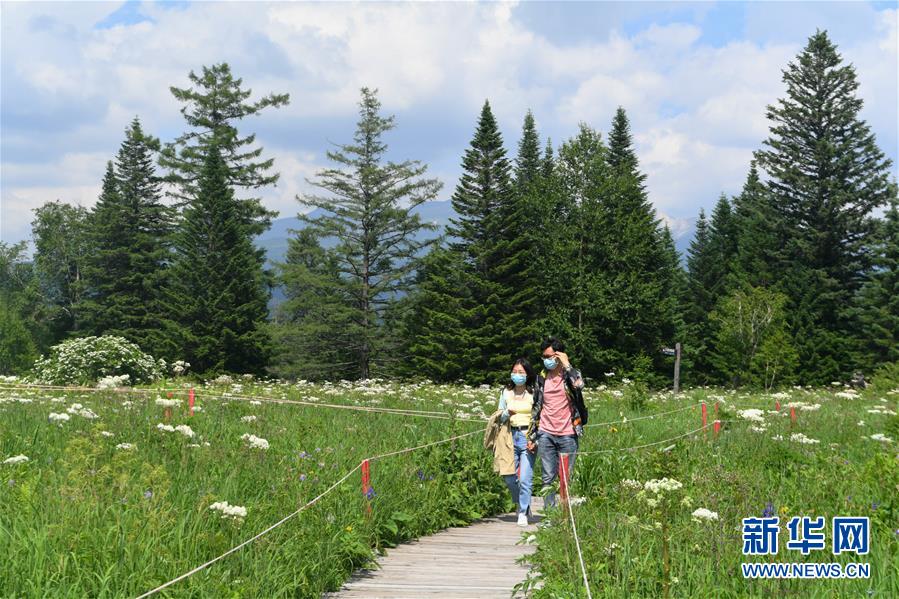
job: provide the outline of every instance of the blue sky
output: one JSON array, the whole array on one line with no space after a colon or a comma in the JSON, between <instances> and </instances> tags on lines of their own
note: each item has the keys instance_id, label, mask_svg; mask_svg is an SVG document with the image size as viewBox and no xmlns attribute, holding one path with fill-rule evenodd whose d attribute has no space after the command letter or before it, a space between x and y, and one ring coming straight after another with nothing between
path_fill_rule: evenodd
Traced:
<instances>
[{"instance_id":1,"label":"blue sky","mask_svg":"<svg viewBox=\"0 0 899 599\"><path fill-rule=\"evenodd\" d=\"M510 151L514 153L525 111L532 108L542 137L550 136L556 146L575 134L580 121L606 132L617 105L627 109L652 202L676 232L688 230L700 207L710 208L720 193L736 194L742 184L752 153L767 135L764 107L784 95L781 72L817 28L827 29L846 60L855 64L865 105L862 116L870 123L883 150L897 162L897 54L897 11L895 3L832 2L568 3L194 3L2 3L0 69L0 240L11 242L29 238L33 208L56 199L93 206L107 160L114 156L129 121L137 114L151 133L169 141L183 131L182 116L167 87L186 85L189 70L225 60L254 92L290 92L291 105L246 122L283 176L278 187L264 191L264 203L288 217L303 209L294 196L312 191L306 180L327 164L325 153L332 142L349 142L355 125L360 86L378 87L385 111L396 116L398 128L387 136L393 159L422 159L445 185L440 199L449 199L460 172L459 164L484 99L490 99Z\"/></svg>"}]
</instances>

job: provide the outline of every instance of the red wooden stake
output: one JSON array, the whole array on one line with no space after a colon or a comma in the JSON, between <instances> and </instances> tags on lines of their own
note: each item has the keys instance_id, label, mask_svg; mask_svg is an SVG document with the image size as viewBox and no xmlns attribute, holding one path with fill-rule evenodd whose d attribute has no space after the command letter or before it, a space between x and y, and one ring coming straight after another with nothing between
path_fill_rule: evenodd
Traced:
<instances>
[{"instance_id":1,"label":"red wooden stake","mask_svg":"<svg viewBox=\"0 0 899 599\"><path fill-rule=\"evenodd\" d=\"M790 410L790 414L792 424L797 422L797 416L795 407L791 407Z\"/></svg>"},{"instance_id":2,"label":"red wooden stake","mask_svg":"<svg viewBox=\"0 0 899 599\"><path fill-rule=\"evenodd\" d=\"M717 416L718 410L718 401L716 401L714 405L714 412Z\"/></svg>"},{"instance_id":3,"label":"red wooden stake","mask_svg":"<svg viewBox=\"0 0 899 599\"><path fill-rule=\"evenodd\" d=\"M191 387L189 391L189 395L188 399L189 403L189 416L193 416L193 411L195 400L195 395L194 388Z\"/></svg>"},{"instance_id":4,"label":"red wooden stake","mask_svg":"<svg viewBox=\"0 0 899 599\"><path fill-rule=\"evenodd\" d=\"M560 484L560 496L564 508L567 509L568 499L569 465L569 454L562 454L560 457L560 470L559 474Z\"/></svg>"},{"instance_id":5,"label":"red wooden stake","mask_svg":"<svg viewBox=\"0 0 899 599\"><path fill-rule=\"evenodd\" d=\"M701 418L702 426L704 429L707 425L707 406L705 402L702 402L701 407Z\"/></svg>"},{"instance_id":6,"label":"red wooden stake","mask_svg":"<svg viewBox=\"0 0 899 599\"><path fill-rule=\"evenodd\" d=\"M719 435L721 423L720 420L715 420L713 425L714 435L717 439L718 433Z\"/></svg>"},{"instance_id":7,"label":"red wooden stake","mask_svg":"<svg viewBox=\"0 0 899 599\"><path fill-rule=\"evenodd\" d=\"M166 407L164 411L164 419L167 423L170 420L171 416L171 408Z\"/></svg>"},{"instance_id":8,"label":"red wooden stake","mask_svg":"<svg viewBox=\"0 0 899 599\"><path fill-rule=\"evenodd\" d=\"M778 411L780 411L781 408L779 400L776 400L775 405L775 409Z\"/></svg>"},{"instance_id":9,"label":"red wooden stake","mask_svg":"<svg viewBox=\"0 0 899 599\"><path fill-rule=\"evenodd\" d=\"M362 492L364 497L369 500L366 504L366 512L369 516L371 513L371 507L369 495L369 492L371 488L370 483L370 468L369 459L363 460L361 465L362 477Z\"/></svg>"}]
</instances>

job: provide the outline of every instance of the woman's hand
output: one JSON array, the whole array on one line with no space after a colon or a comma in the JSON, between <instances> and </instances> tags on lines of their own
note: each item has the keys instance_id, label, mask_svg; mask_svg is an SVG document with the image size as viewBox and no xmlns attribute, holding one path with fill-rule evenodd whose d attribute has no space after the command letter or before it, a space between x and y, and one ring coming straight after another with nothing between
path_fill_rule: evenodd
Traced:
<instances>
[{"instance_id":1,"label":"woman's hand","mask_svg":"<svg viewBox=\"0 0 899 599\"><path fill-rule=\"evenodd\" d=\"M566 369L570 367L570 362L568 357L566 353L562 352L555 352L554 356L559 359L562 365Z\"/></svg>"},{"instance_id":2,"label":"woman's hand","mask_svg":"<svg viewBox=\"0 0 899 599\"><path fill-rule=\"evenodd\" d=\"M509 415L512 416L516 414L516 411L510 409L508 410L507 410Z\"/></svg>"},{"instance_id":3,"label":"woman's hand","mask_svg":"<svg viewBox=\"0 0 899 599\"><path fill-rule=\"evenodd\" d=\"M536 446L534 442L529 440L528 442L527 440L527 451L533 454L536 449Z\"/></svg>"}]
</instances>

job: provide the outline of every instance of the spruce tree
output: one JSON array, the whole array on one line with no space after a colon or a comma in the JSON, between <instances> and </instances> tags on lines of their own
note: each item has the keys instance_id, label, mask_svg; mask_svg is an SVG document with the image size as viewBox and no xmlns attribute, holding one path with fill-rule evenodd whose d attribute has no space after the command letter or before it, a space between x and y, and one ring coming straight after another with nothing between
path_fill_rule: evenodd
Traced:
<instances>
[{"instance_id":1,"label":"spruce tree","mask_svg":"<svg viewBox=\"0 0 899 599\"><path fill-rule=\"evenodd\" d=\"M772 287L778 284L783 264L783 248L786 240L785 223L774 202L774 197L760 180L755 161L752 161L748 175L740 194L733 199L734 230L736 235L737 252L727 286L731 289L748 286Z\"/></svg>"},{"instance_id":2,"label":"spruce tree","mask_svg":"<svg viewBox=\"0 0 899 599\"><path fill-rule=\"evenodd\" d=\"M869 371L876 365L886 362L899 362L899 203L894 201L880 224L875 251L874 269L860 291L856 303L858 307L858 319L861 325L861 359L858 366L864 370Z\"/></svg>"},{"instance_id":3,"label":"spruce tree","mask_svg":"<svg viewBox=\"0 0 899 599\"><path fill-rule=\"evenodd\" d=\"M190 88L169 87L173 96L183 104L181 111L190 129L163 148L159 160L160 166L170 170L166 180L173 184L178 206L182 206L197 195L197 188L210 144L216 143L227 167L227 184L232 188L250 191L277 184L279 173L272 172L273 158L262 159L263 147L254 147L256 140L255 134L242 135L237 128L239 121L259 114L268 107L275 108L289 104L289 94L269 94L257 100L250 100L253 91L243 88L243 79L234 77L228 63L219 63L209 67L203 66L201 74L189 72ZM276 212L265 209L258 197L248 197L239 200L239 215L252 235L257 235L267 230ZM260 262L264 261L264 250L259 250L256 255Z\"/></svg>"},{"instance_id":4,"label":"spruce tree","mask_svg":"<svg viewBox=\"0 0 899 599\"><path fill-rule=\"evenodd\" d=\"M255 255L250 233L245 226L239 205L229 184L229 169L215 140L205 148L205 162L196 186L196 195L184 209L182 222L175 239L176 256L167 297L172 320L178 324L183 335L183 356L198 373L228 372L262 374L271 354L271 343L266 325L268 293L261 267Z\"/></svg>"},{"instance_id":5,"label":"spruce tree","mask_svg":"<svg viewBox=\"0 0 899 599\"><path fill-rule=\"evenodd\" d=\"M413 359L426 376L442 380L462 379L473 384L494 380L511 365L511 357L521 351L507 337L513 329L519 335L523 324L519 306L509 302L522 282L513 280L526 259L520 240L514 240L514 218L520 206L512 178L512 166L507 158L500 133L489 104L485 100L473 138L463 157L463 172L451 199L456 216L452 218L446 232L451 241L448 247L432 253L420 275L414 303L418 313L407 321L406 329L412 336Z\"/></svg>"},{"instance_id":6,"label":"spruce tree","mask_svg":"<svg viewBox=\"0 0 899 599\"><path fill-rule=\"evenodd\" d=\"M443 185L439 180L422 178L428 166L413 160L396 163L385 160L387 146L381 137L395 127L394 118L382 116L375 89L362 88L359 119L353 144L340 145L338 150L328 152L328 158L338 166L320 171L312 184L330 193L326 196L306 195L300 201L326 212L318 218L299 217L322 238L336 238L337 244L330 252L336 256L339 276L333 283L344 289L346 305L354 310L350 328L352 346L348 348L357 361L359 377L369 378L373 366L384 367L391 361L404 358L399 356L395 337L383 327L385 315L398 296L408 292L419 258L435 241L422 235L434 229L434 225L422 222L413 210L422 203L434 199Z\"/></svg>"},{"instance_id":7,"label":"spruce tree","mask_svg":"<svg viewBox=\"0 0 899 599\"><path fill-rule=\"evenodd\" d=\"M540 154L539 139L534 118L532 113L529 109L524 119L522 130L522 136L519 142L514 174L516 188L519 194L525 194L530 187L537 183L540 174L542 162Z\"/></svg>"},{"instance_id":8,"label":"spruce tree","mask_svg":"<svg viewBox=\"0 0 899 599\"><path fill-rule=\"evenodd\" d=\"M730 203L726 195L722 193L712 212L709 231L709 251L712 257L709 264L708 280L711 284L710 292L712 296L711 304L714 304L730 291L727 287L728 281L734 269L734 264L737 254L737 234L736 225Z\"/></svg>"},{"instance_id":9,"label":"spruce tree","mask_svg":"<svg viewBox=\"0 0 899 599\"><path fill-rule=\"evenodd\" d=\"M608 280L608 304L611 311L610 345L617 350L623 362L615 365L630 373L647 375L646 366L647 359L659 369L664 363L659 347L670 344L673 331L672 314L669 309L666 287L672 277L670 256L666 253L664 235L644 187L645 175L640 171L630 132L630 126L625 110L619 107L613 120L606 160L611 180L602 199L607 216L605 230L596 232L603 242L599 259Z\"/></svg>"},{"instance_id":10,"label":"spruce tree","mask_svg":"<svg viewBox=\"0 0 899 599\"><path fill-rule=\"evenodd\" d=\"M296 231L296 236L289 238L285 263L277 265L286 298L275 313L272 333L276 348L271 368L277 376L312 380L357 379L360 371L357 356L352 354L355 310L348 302L349 290L345 280L341 278L337 254L326 250L322 245L321 233L312 227L307 227Z\"/></svg>"},{"instance_id":11,"label":"spruce tree","mask_svg":"<svg viewBox=\"0 0 899 599\"><path fill-rule=\"evenodd\" d=\"M693 361L695 380L706 383L709 379L712 368L709 353L711 342L711 331L709 323L709 316L715 305L715 298L712 292L714 271L713 258L710 248L710 231L704 210L700 209L695 231L688 250L687 263L687 293L689 301L685 309L685 318L687 326L687 333L683 347L685 353L690 355Z\"/></svg>"},{"instance_id":12,"label":"spruce tree","mask_svg":"<svg viewBox=\"0 0 899 599\"><path fill-rule=\"evenodd\" d=\"M464 380L471 382L480 382L484 373L475 366L482 361L480 340L474 337L470 325L474 303L470 290L466 287L462 254L445 247L440 247L431 251L425 258L418 275L415 293L410 299L410 308L403 322L405 337L409 339L409 370L406 374L418 378L425 376L433 380L449 382Z\"/></svg>"},{"instance_id":13,"label":"spruce tree","mask_svg":"<svg viewBox=\"0 0 899 599\"><path fill-rule=\"evenodd\" d=\"M788 314L806 382L819 383L845 379L850 373L860 332L849 304L871 267L873 232L872 211L886 203L896 193L889 180L890 162L879 149L868 124L859 117L863 102L856 94L858 85L854 67L844 63L826 32L818 31L783 73L788 95L767 108L771 134L755 157L760 167L768 173L768 183L788 231L783 287L790 299Z\"/></svg>"},{"instance_id":14,"label":"spruce tree","mask_svg":"<svg viewBox=\"0 0 899 599\"><path fill-rule=\"evenodd\" d=\"M515 178L514 192L508 197L509 203L500 207L502 247L498 250L503 257L503 265L498 274L503 293L502 302L505 308L501 326L505 354L510 360L536 351L536 341L540 335L539 321L541 316L540 301L537 289L542 282L540 278L541 266L546 259L544 236L548 213L546 205L550 191L542 173L543 163L540 153L540 143L533 115L529 110L524 119L514 170Z\"/></svg>"},{"instance_id":15,"label":"spruce tree","mask_svg":"<svg viewBox=\"0 0 899 599\"><path fill-rule=\"evenodd\" d=\"M119 335L135 343L155 357L173 358L177 353L177 341L163 331L167 312L161 302L160 290L165 282L166 272L171 256L172 212L161 201L161 183L155 172L154 161L159 141L144 132L136 117L126 131L126 137L116 157L115 166L108 164L99 200L89 218L88 227L90 254L84 266L85 289L78 311L81 322L77 329L78 335Z\"/></svg>"}]
</instances>

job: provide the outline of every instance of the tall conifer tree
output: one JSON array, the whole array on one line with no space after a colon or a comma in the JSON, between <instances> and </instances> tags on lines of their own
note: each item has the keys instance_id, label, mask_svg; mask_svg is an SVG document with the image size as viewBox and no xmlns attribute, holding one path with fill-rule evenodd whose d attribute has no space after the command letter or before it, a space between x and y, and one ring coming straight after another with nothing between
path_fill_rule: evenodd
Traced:
<instances>
[{"instance_id":1,"label":"tall conifer tree","mask_svg":"<svg viewBox=\"0 0 899 599\"><path fill-rule=\"evenodd\" d=\"M108 164L99 200L89 218L88 233L91 252L85 264L84 275L86 288L78 312L81 319L78 335L118 335L130 340L157 357L173 358L177 353L177 342L164 332L165 309L161 302L160 289L164 286L167 267L171 257L170 250L172 226L172 211L161 203L161 184L155 172L154 155L158 148L158 140L145 133L136 117L128 128L114 165Z\"/></svg>"},{"instance_id":2,"label":"tall conifer tree","mask_svg":"<svg viewBox=\"0 0 899 599\"><path fill-rule=\"evenodd\" d=\"M788 95L769 107L766 114L771 122L770 135L755 158L769 176L768 184L788 229L784 288L791 301L788 312L806 382L820 383L844 379L850 375L859 329L849 306L871 266L874 223L871 211L886 204L896 193L888 178L891 162L878 147L868 124L859 117L863 102L856 94L859 85L853 65L845 65L826 32L818 31L782 73Z\"/></svg>"},{"instance_id":3,"label":"tall conifer tree","mask_svg":"<svg viewBox=\"0 0 899 599\"><path fill-rule=\"evenodd\" d=\"M419 235L435 229L434 225L423 222L413 210L422 203L434 199L443 185L439 180L423 178L428 166L414 160L395 163L385 159L387 148L382 136L395 127L394 118L382 116L375 90L363 88L361 92L360 117L352 144L341 145L327 156L338 166L321 171L312 183L330 194L325 196L307 195L301 201L324 211L320 217L300 216L322 238L334 238L338 244L327 252L336 260L338 276L332 283L340 287L352 316L348 323L352 346L349 350L358 365L358 377L369 378L373 366L395 366L394 361L409 359L407 355L399 355L398 338L383 326L387 313L399 296L409 291L419 258L435 241Z\"/></svg>"},{"instance_id":4,"label":"tall conifer tree","mask_svg":"<svg viewBox=\"0 0 899 599\"><path fill-rule=\"evenodd\" d=\"M198 373L222 372L263 374L272 352L270 337L266 326L268 293L261 266L256 258L250 233L245 225L239 204L229 184L228 166L219 151L218 144L214 141L206 149L204 167L197 182L196 195L184 210L182 222L175 239L176 254L167 300L173 322L178 324L183 335L183 356Z\"/></svg>"}]
</instances>

